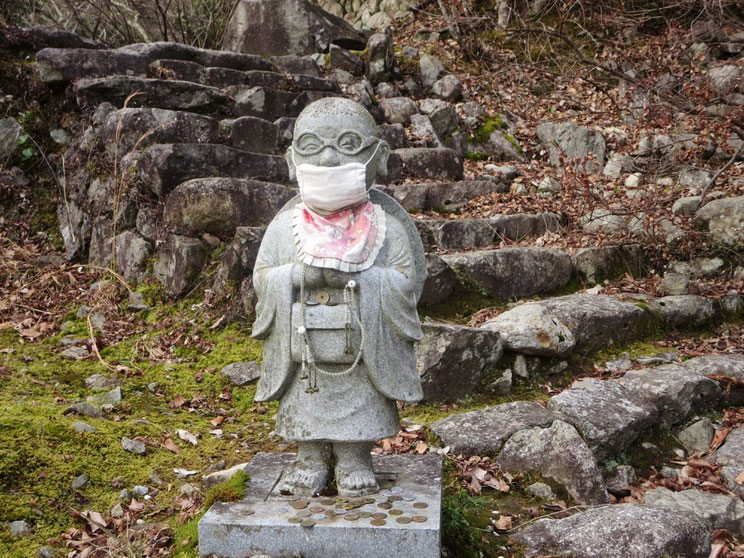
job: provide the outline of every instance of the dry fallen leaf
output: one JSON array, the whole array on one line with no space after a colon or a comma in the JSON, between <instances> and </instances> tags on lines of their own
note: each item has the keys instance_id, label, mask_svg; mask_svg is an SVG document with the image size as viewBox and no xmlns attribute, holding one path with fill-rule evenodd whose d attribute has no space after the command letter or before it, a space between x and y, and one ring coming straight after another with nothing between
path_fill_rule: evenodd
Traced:
<instances>
[{"instance_id":1,"label":"dry fallen leaf","mask_svg":"<svg viewBox=\"0 0 744 558\"><path fill-rule=\"evenodd\" d=\"M179 408L186 404L188 401L186 398L179 394L173 399L169 405L172 408Z\"/></svg>"},{"instance_id":2,"label":"dry fallen leaf","mask_svg":"<svg viewBox=\"0 0 744 558\"><path fill-rule=\"evenodd\" d=\"M428 445L425 441L420 440L416 443L415 447L415 451L419 454L424 454L428 449Z\"/></svg>"},{"instance_id":3,"label":"dry fallen leaf","mask_svg":"<svg viewBox=\"0 0 744 558\"><path fill-rule=\"evenodd\" d=\"M216 427L220 425L224 420L224 416L218 416L211 420L210 423L213 427Z\"/></svg>"},{"instance_id":4,"label":"dry fallen leaf","mask_svg":"<svg viewBox=\"0 0 744 558\"><path fill-rule=\"evenodd\" d=\"M173 452L173 453L180 454L180 449L171 438L167 438L163 444L161 445L165 448Z\"/></svg>"},{"instance_id":5,"label":"dry fallen leaf","mask_svg":"<svg viewBox=\"0 0 744 558\"><path fill-rule=\"evenodd\" d=\"M735 479L735 482L740 485L744 485L744 471L740 472Z\"/></svg>"},{"instance_id":6,"label":"dry fallen leaf","mask_svg":"<svg viewBox=\"0 0 744 558\"><path fill-rule=\"evenodd\" d=\"M180 439L188 442L195 446L198 444L196 436L185 430L177 429L176 432Z\"/></svg>"},{"instance_id":7,"label":"dry fallen leaf","mask_svg":"<svg viewBox=\"0 0 744 558\"><path fill-rule=\"evenodd\" d=\"M505 531L512 529L512 516L506 515L502 515L494 524L495 529Z\"/></svg>"}]
</instances>

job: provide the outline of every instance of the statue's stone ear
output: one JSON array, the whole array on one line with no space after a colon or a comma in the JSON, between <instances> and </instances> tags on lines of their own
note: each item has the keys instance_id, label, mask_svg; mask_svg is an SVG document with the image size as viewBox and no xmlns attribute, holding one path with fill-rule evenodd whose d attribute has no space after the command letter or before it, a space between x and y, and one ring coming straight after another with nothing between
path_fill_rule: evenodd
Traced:
<instances>
[{"instance_id":1,"label":"statue's stone ear","mask_svg":"<svg viewBox=\"0 0 744 558\"><path fill-rule=\"evenodd\" d=\"M380 145L376 156L377 164L376 172L377 176L384 178L388 176L388 171L387 164L390 153L390 147L388 143L384 140L380 140Z\"/></svg>"},{"instance_id":2,"label":"statue's stone ear","mask_svg":"<svg viewBox=\"0 0 744 558\"><path fill-rule=\"evenodd\" d=\"M296 167L294 163L291 151L292 147L290 146L285 153L284 157L288 165L289 173L289 177L290 181L295 182L297 181L296 174Z\"/></svg>"}]
</instances>

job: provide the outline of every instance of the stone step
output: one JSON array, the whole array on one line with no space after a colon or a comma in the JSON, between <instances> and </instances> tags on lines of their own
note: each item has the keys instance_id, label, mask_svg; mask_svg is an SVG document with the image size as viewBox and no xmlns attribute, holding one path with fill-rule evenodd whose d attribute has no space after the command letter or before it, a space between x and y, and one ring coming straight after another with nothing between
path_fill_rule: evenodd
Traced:
<instances>
[{"instance_id":1,"label":"stone step","mask_svg":"<svg viewBox=\"0 0 744 558\"><path fill-rule=\"evenodd\" d=\"M83 77L102 77L116 74L142 77L146 76L148 62L146 58L132 52L76 48L71 49L47 48L38 52L36 57L35 68L41 80L50 84L58 84L67 83Z\"/></svg>"},{"instance_id":2,"label":"stone step","mask_svg":"<svg viewBox=\"0 0 744 558\"><path fill-rule=\"evenodd\" d=\"M141 154L130 154L122 165L126 169L133 163L137 177L159 197L164 197L179 184L193 178L215 177L248 178L276 182L288 182L288 167L283 157L273 155L250 153L219 144L202 144L185 143L181 144L156 144L151 146Z\"/></svg>"},{"instance_id":3,"label":"stone step","mask_svg":"<svg viewBox=\"0 0 744 558\"><path fill-rule=\"evenodd\" d=\"M152 43L137 43L124 46L111 52L124 53L131 53L141 56L148 64L160 59L169 59L191 61L206 67L218 67L244 71L257 70L265 70L272 71L276 69L275 65L267 58L257 55L217 50L204 49L180 43L168 42L154 42Z\"/></svg>"},{"instance_id":4,"label":"stone step","mask_svg":"<svg viewBox=\"0 0 744 558\"><path fill-rule=\"evenodd\" d=\"M284 117L297 117L303 108L312 102L325 97L338 96L334 91L303 91L297 92L280 90L268 87L258 86L253 87L246 85L229 87L228 92L235 100L236 105L235 112L237 116L255 116L272 121Z\"/></svg>"},{"instance_id":5,"label":"stone step","mask_svg":"<svg viewBox=\"0 0 744 558\"><path fill-rule=\"evenodd\" d=\"M395 199L408 211L412 213L427 211L457 211L471 200L483 195L493 193L501 193L509 191L509 184L503 181L495 182L487 180L479 181L427 182L412 184L389 184L377 186L378 188Z\"/></svg>"},{"instance_id":6,"label":"stone step","mask_svg":"<svg viewBox=\"0 0 744 558\"><path fill-rule=\"evenodd\" d=\"M388 181L393 182L401 181L405 178L419 178L435 180L461 180L463 176L463 159L454 150L447 148L405 148L391 151L388 161Z\"/></svg>"},{"instance_id":7,"label":"stone step","mask_svg":"<svg viewBox=\"0 0 744 558\"><path fill-rule=\"evenodd\" d=\"M542 213L540 214L521 214L499 215L483 219L461 219L457 220L435 219L416 219L415 223L422 234L422 239L426 250L437 250L456 251L483 248L497 245L504 239L519 241L528 237L539 236L548 231L557 231L560 226L560 217L553 213Z\"/></svg>"},{"instance_id":8,"label":"stone step","mask_svg":"<svg viewBox=\"0 0 744 558\"><path fill-rule=\"evenodd\" d=\"M184 81L165 80L119 75L97 78L84 78L75 82L73 89L79 106L90 106L105 102L109 102L121 108L128 97L135 92L139 93L128 100L127 107L151 107L205 113L214 113L229 114L231 110L230 98L225 92L217 88Z\"/></svg>"}]
</instances>

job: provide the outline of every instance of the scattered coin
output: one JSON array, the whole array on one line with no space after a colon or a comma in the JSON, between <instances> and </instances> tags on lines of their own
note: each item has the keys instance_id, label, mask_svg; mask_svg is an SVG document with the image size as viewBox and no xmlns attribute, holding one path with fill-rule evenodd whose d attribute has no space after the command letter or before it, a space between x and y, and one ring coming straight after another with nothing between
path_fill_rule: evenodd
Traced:
<instances>
[{"instance_id":1,"label":"scattered coin","mask_svg":"<svg viewBox=\"0 0 744 558\"><path fill-rule=\"evenodd\" d=\"M415 502L413 505L414 508L420 509L427 508L428 506L428 504L424 502Z\"/></svg>"},{"instance_id":2,"label":"scattered coin","mask_svg":"<svg viewBox=\"0 0 744 558\"><path fill-rule=\"evenodd\" d=\"M309 510L314 513L321 513L325 511L325 509L323 506L319 505L314 505L310 507Z\"/></svg>"},{"instance_id":3,"label":"scattered coin","mask_svg":"<svg viewBox=\"0 0 744 558\"><path fill-rule=\"evenodd\" d=\"M288 520L288 522L293 524L297 524L302 522L302 518L298 517L289 517Z\"/></svg>"},{"instance_id":4,"label":"scattered coin","mask_svg":"<svg viewBox=\"0 0 744 558\"><path fill-rule=\"evenodd\" d=\"M351 521L355 521L359 519L360 518L359 514L355 513L349 513L344 516L344 520Z\"/></svg>"},{"instance_id":5,"label":"scattered coin","mask_svg":"<svg viewBox=\"0 0 744 558\"><path fill-rule=\"evenodd\" d=\"M391 487L390 492L393 494L399 494L403 492L403 488L398 486L396 486L392 488Z\"/></svg>"},{"instance_id":6,"label":"scattered coin","mask_svg":"<svg viewBox=\"0 0 744 558\"><path fill-rule=\"evenodd\" d=\"M394 507L402 507L407 505L407 502L403 501L397 501L392 503Z\"/></svg>"},{"instance_id":7,"label":"scattered coin","mask_svg":"<svg viewBox=\"0 0 744 558\"><path fill-rule=\"evenodd\" d=\"M301 510L297 512L296 516L298 517L305 518L309 517L313 514L312 513L310 510L304 509L306 510Z\"/></svg>"},{"instance_id":8,"label":"scattered coin","mask_svg":"<svg viewBox=\"0 0 744 558\"><path fill-rule=\"evenodd\" d=\"M340 507L343 509L348 511L351 510L355 509L357 506L354 504L350 502L346 502L348 503L343 503Z\"/></svg>"},{"instance_id":9,"label":"scattered coin","mask_svg":"<svg viewBox=\"0 0 744 558\"><path fill-rule=\"evenodd\" d=\"M415 497L410 495L404 495L403 498L406 501L411 501L415 500Z\"/></svg>"},{"instance_id":10,"label":"scattered coin","mask_svg":"<svg viewBox=\"0 0 744 558\"><path fill-rule=\"evenodd\" d=\"M255 512L255 510L248 508L247 508L242 511L243 516L244 515L253 515Z\"/></svg>"},{"instance_id":11,"label":"scattered coin","mask_svg":"<svg viewBox=\"0 0 744 558\"><path fill-rule=\"evenodd\" d=\"M362 503L365 504L372 504L376 502L375 498L371 497L366 497L362 499Z\"/></svg>"},{"instance_id":12,"label":"scattered coin","mask_svg":"<svg viewBox=\"0 0 744 558\"><path fill-rule=\"evenodd\" d=\"M375 519L385 519L387 516L387 514L378 512L379 513L376 513L372 514L372 518Z\"/></svg>"},{"instance_id":13,"label":"scattered coin","mask_svg":"<svg viewBox=\"0 0 744 558\"><path fill-rule=\"evenodd\" d=\"M345 515L347 512L347 510L339 508L336 508L334 511L336 515Z\"/></svg>"},{"instance_id":14,"label":"scattered coin","mask_svg":"<svg viewBox=\"0 0 744 558\"><path fill-rule=\"evenodd\" d=\"M396 502L401 501L404 499L400 496L390 496L388 499L389 502Z\"/></svg>"},{"instance_id":15,"label":"scattered coin","mask_svg":"<svg viewBox=\"0 0 744 558\"><path fill-rule=\"evenodd\" d=\"M313 515L312 514L312 519L316 520L317 521L321 521L327 518L326 514L322 513L317 513Z\"/></svg>"},{"instance_id":16,"label":"scattered coin","mask_svg":"<svg viewBox=\"0 0 744 558\"><path fill-rule=\"evenodd\" d=\"M388 509L392 508L392 504L388 502L383 502L378 504L378 507L384 509Z\"/></svg>"},{"instance_id":17,"label":"scattered coin","mask_svg":"<svg viewBox=\"0 0 744 558\"><path fill-rule=\"evenodd\" d=\"M398 509L394 509L389 512L389 515L394 516L399 516L403 514L402 510Z\"/></svg>"},{"instance_id":18,"label":"scattered coin","mask_svg":"<svg viewBox=\"0 0 744 558\"><path fill-rule=\"evenodd\" d=\"M380 490L379 494L382 496L386 496L385 497L393 495L393 493L392 491L387 489L382 489L384 490Z\"/></svg>"},{"instance_id":19,"label":"scattered coin","mask_svg":"<svg viewBox=\"0 0 744 558\"><path fill-rule=\"evenodd\" d=\"M316 521L311 518L307 518L302 521L300 525L303 527L310 528L314 527L316 523Z\"/></svg>"},{"instance_id":20,"label":"scattered coin","mask_svg":"<svg viewBox=\"0 0 744 558\"><path fill-rule=\"evenodd\" d=\"M307 508L308 504L307 500L299 499L294 501L289 504L295 509L302 509Z\"/></svg>"},{"instance_id":21,"label":"scattered coin","mask_svg":"<svg viewBox=\"0 0 744 558\"><path fill-rule=\"evenodd\" d=\"M289 508L284 507L280 507L276 509L276 513L283 514L283 513L287 513L289 510Z\"/></svg>"},{"instance_id":22,"label":"scattered coin","mask_svg":"<svg viewBox=\"0 0 744 558\"><path fill-rule=\"evenodd\" d=\"M411 518L413 522L421 523L426 522L428 518L426 516L420 515L416 515Z\"/></svg>"},{"instance_id":23,"label":"scattered coin","mask_svg":"<svg viewBox=\"0 0 744 558\"><path fill-rule=\"evenodd\" d=\"M320 503L321 504L325 506L331 506L335 504L336 503L334 499L328 498L321 500Z\"/></svg>"},{"instance_id":24,"label":"scattered coin","mask_svg":"<svg viewBox=\"0 0 744 558\"><path fill-rule=\"evenodd\" d=\"M383 519L372 519L370 523L374 526L382 526L386 524L386 521Z\"/></svg>"},{"instance_id":25,"label":"scattered coin","mask_svg":"<svg viewBox=\"0 0 744 558\"><path fill-rule=\"evenodd\" d=\"M396 519L397 523L402 524L409 524L412 520L410 517L402 516L403 517L399 517Z\"/></svg>"},{"instance_id":26,"label":"scattered coin","mask_svg":"<svg viewBox=\"0 0 744 558\"><path fill-rule=\"evenodd\" d=\"M335 498L335 502L338 503L343 503L348 502L348 498L340 496L339 496Z\"/></svg>"},{"instance_id":27,"label":"scattered coin","mask_svg":"<svg viewBox=\"0 0 744 558\"><path fill-rule=\"evenodd\" d=\"M368 518L372 516L372 513L368 511L362 511L359 513L359 517L362 518Z\"/></svg>"}]
</instances>

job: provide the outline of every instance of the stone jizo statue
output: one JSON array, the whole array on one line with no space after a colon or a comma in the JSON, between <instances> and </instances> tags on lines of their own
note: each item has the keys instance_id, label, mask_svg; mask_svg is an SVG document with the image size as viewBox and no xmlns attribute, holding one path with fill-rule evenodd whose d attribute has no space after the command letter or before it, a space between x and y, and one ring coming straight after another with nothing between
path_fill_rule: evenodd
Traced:
<instances>
[{"instance_id":1,"label":"stone jizo statue","mask_svg":"<svg viewBox=\"0 0 744 558\"><path fill-rule=\"evenodd\" d=\"M372 187L377 177L385 177L390 146L380 138L373 118L361 105L345 98L324 98L309 105L296 120L293 142L286 154L291 177L298 182L300 195L288 203L269 225L259 250L253 278L258 300L253 336L264 341L262 374L255 397L257 401L279 400L275 432L298 443L297 462L282 476L280 490L305 495L318 493L330 482L333 471L340 495L356 496L379 491L372 468L371 451L375 441L397 434L400 429L396 401L418 401L423 396L412 347L423 336L416 308L425 276L425 263L420 239L409 216L394 200Z\"/></svg>"}]
</instances>

